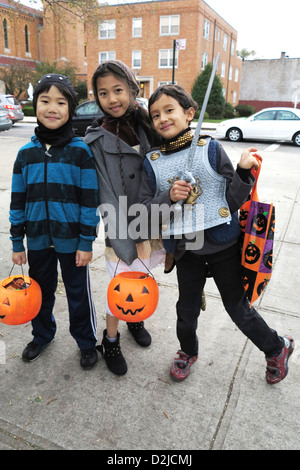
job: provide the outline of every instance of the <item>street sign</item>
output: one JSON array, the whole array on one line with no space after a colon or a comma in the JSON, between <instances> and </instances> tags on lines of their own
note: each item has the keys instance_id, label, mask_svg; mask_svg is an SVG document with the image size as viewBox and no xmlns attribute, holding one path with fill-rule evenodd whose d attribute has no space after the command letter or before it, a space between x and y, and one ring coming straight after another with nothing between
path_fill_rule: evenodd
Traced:
<instances>
[{"instance_id":1,"label":"street sign","mask_svg":"<svg viewBox=\"0 0 300 470\"><path fill-rule=\"evenodd\" d=\"M179 50L185 50L186 48L186 39L179 39L177 40L176 41L176 49Z\"/></svg>"}]
</instances>

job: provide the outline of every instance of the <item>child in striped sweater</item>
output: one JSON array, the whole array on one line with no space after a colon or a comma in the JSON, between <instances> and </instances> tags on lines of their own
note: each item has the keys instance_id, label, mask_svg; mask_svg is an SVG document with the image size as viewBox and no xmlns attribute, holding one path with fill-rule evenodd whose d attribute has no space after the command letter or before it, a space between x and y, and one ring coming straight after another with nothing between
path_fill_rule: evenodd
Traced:
<instances>
[{"instance_id":1,"label":"child in striped sweater","mask_svg":"<svg viewBox=\"0 0 300 470\"><path fill-rule=\"evenodd\" d=\"M73 136L72 119L76 104L76 95L67 77L56 74L46 74L36 85L33 97L33 103L38 125L30 142L19 150L13 170L11 204L10 209L11 237L13 248L12 259L14 264L20 265L26 263L26 254L24 246L24 238L26 234L28 252L29 276L36 280L42 289L42 304L39 314L32 321L33 340L25 348L22 355L23 361L31 361L37 358L42 350L53 340L56 332L56 324L53 314L58 273L57 264L59 260L68 301L70 320L70 331L81 351L80 365L84 368L90 368L97 362L96 339L96 317L90 287L88 264L92 258L92 244L96 236L96 229L99 219L97 214L98 200L98 186L93 157L89 148L80 138Z\"/></svg>"}]
</instances>

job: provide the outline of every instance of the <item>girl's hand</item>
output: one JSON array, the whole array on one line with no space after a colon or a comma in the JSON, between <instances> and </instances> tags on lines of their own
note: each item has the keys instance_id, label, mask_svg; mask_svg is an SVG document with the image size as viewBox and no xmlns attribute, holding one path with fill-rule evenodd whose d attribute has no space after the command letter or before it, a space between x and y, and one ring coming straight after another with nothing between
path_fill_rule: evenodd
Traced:
<instances>
[{"instance_id":1,"label":"girl's hand","mask_svg":"<svg viewBox=\"0 0 300 470\"><path fill-rule=\"evenodd\" d=\"M255 157L250 154L257 151L257 149L255 148L250 147L242 152L240 160L238 164L239 167L245 169L250 169L254 166L257 170L259 164L258 163Z\"/></svg>"},{"instance_id":2,"label":"girl's hand","mask_svg":"<svg viewBox=\"0 0 300 470\"><path fill-rule=\"evenodd\" d=\"M181 180L176 180L173 185L170 191L170 198L172 202L176 202L180 200L184 200L188 197L189 193L192 189L192 185L188 182Z\"/></svg>"},{"instance_id":3,"label":"girl's hand","mask_svg":"<svg viewBox=\"0 0 300 470\"><path fill-rule=\"evenodd\" d=\"M86 252L79 250L77 250L75 259L75 263L77 267L86 266L92 259L92 251L90 252Z\"/></svg>"},{"instance_id":4,"label":"girl's hand","mask_svg":"<svg viewBox=\"0 0 300 470\"><path fill-rule=\"evenodd\" d=\"M19 265L26 264L26 255L25 251L23 252L13 252L12 255L12 260L14 264Z\"/></svg>"}]
</instances>

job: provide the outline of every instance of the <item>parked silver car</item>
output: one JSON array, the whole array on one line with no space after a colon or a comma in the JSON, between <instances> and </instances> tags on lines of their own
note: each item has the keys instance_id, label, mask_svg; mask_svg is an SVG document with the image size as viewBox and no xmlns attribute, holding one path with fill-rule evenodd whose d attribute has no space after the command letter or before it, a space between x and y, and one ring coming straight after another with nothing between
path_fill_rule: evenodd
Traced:
<instances>
[{"instance_id":1,"label":"parked silver car","mask_svg":"<svg viewBox=\"0 0 300 470\"><path fill-rule=\"evenodd\" d=\"M14 95L6 94L0 94L0 110L3 110L7 112L9 116L13 123L24 119L24 114L22 110L22 106L21 105L15 97Z\"/></svg>"},{"instance_id":2,"label":"parked silver car","mask_svg":"<svg viewBox=\"0 0 300 470\"><path fill-rule=\"evenodd\" d=\"M8 113L5 111L0 110L0 131L2 131L9 130L12 126L13 124L11 120L8 116Z\"/></svg>"}]
</instances>

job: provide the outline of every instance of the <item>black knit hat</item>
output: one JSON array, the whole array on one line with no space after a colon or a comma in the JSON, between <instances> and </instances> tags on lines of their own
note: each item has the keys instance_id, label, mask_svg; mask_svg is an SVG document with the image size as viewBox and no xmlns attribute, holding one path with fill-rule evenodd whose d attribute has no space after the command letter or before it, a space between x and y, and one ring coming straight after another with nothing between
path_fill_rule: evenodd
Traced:
<instances>
[{"instance_id":1,"label":"black knit hat","mask_svg":"<svg viewBox=\"0 0 300 470\"><path fill-rule=\"evenodd\" d=\"M52 85L56 86L63 94L68 100L69 106L69 113L71 118L74 113L76 105L76 93L68 78L63 75L52 73L48 73L41 78L37 83L34 89L33 98L33 102L32 102L35 113L36 111L36 105L38 96L42 91L49 90Z\"/></svg>"}]
</instances>

